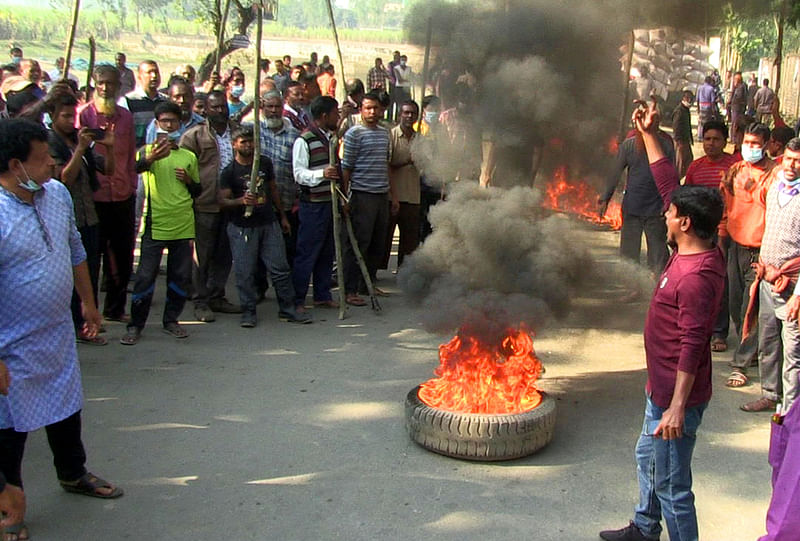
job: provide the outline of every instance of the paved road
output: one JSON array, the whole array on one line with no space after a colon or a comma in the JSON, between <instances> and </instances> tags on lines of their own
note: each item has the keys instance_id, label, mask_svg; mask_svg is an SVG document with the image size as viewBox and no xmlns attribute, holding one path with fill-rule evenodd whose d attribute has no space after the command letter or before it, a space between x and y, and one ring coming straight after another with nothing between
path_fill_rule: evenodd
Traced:
<instances>
[{"instance_id":1,"label":"paved road","mask_svg":"<svg viewBox=\"0 0 800 541\"><path fill-rule=\"evenodd\" d=\"M65 494L57 485L43 432L29 438L25 468L31 532L35 541L115 539L192 540L416 540L420 539L497 540L595 540L597 530L626 525L637 493L632 449L641 423L645 377L641 333L646 303L618 304L621 276L588 290L569 319L540 332L535 346L548 371L540 385L558 399L558 422L554 442L537 454L517 461L495 464L469 463L432 454L411 443L404 429L403 401L407 391L431 375L442 339L421 330L415 310L407 307L388 273L380 284L396 294L384 301L384 315L376 316L367 308L351 309L349 319L339 322L334 311L316 311L317 322L307 327L277 322L274 298L259 306L260 324L256 329L240 329L237 316L223 316L209 325L187 321L190 339L178 342L150 325L139 345L127 348L116 343L123 330L119 324L108 325L108 347L80 346L85 392L84 435L91 470L123 485L127 495L112 502ZM717 354L714 365L716 393L703 422L695 456L695 482L702 536L707 540L754 540L762 531L769 496L768 417L739 413L736 405L758 394L756 385L734 392L722 386L729 354ZM598 258L613 258L618 235L577 226L576 239L591 240ZM160 321L163 287L160 283L150 321Z\"/></svg>"}]
</instances>

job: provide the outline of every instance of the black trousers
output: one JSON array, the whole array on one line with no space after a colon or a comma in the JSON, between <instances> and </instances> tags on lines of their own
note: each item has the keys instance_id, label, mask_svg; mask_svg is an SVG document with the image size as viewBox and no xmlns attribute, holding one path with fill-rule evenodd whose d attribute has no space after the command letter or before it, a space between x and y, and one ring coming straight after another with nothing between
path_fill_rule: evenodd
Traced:
<instances>
[{"instance_id":1,"label":"black trousers","mask_svg":"<svg viewBox=\"0 0 800 541\"><path fill-rule=\"evenodd\" d=\"M128 283L132 272L135 237L135 195L126 200L119 202L96 202L95 205L99 220L100 233L99 238L100 250L103 256L103 280L106 286L106 294L104 303L103 314L110 317L117 318L125 313Z\"/></svg>"},{"instance_id":2,"label":"black trousers","mask_svg":"<svg viewBox=\"0 0 800 541\"><path fill-rule=\"evenodd\" d=\"M655 275L659 275L665 267L669 254L666 242L666 225L663 217L659 215L653 216L638 216L624 213L622 228L620 234L620 255L635 262L640 264L641 240L642 233L644 233L647 245L647 266Z\"/></svg>"},{"instance_id":3,"label":"black trousers","mask_svg":"<svg viewBox=\"0 0 800 541\"><path fill-rule=\"evenodd\" d=\"M53 455L57 476L60 481L75 481L88 472L85 467L86 455L81 439L81 423L80 410L65 419L45 427L49 445ZM21 469L27 432L16 432L13 428L0 429L0 468L8 483L22 487Z\"/></svg>"},{"instance_id":4,"label":"black trousers","mask_svg":"<svg viewBox=\"0 0 800 541\"><path fill-rule=\"evenodd\" d=\"M420 204L401 202L398 214L394 216L390 215L386 241L386 246L382 263L380 269L388 269L395 228L399 228L399 239L397 263L398 269L402 264L405 256L409 255L416 249L419 244L421 211L420 210Z\"/></svg>"},{"instance_id":5,"label":"black trousers","mask_svg":"<svg viewBox=\"0 0 800 541\"><path fill-rule=\"evenodd\" d=\"M100 264L99 239L99 229L97 225L92 226L86 226L78 229L81 236L82 243L87 255L87 264L95 300L97 303L98 293L98 287ZM82 313L82 304L76 290L73 290L71 305L71 309L74 326L77 334L81 331L84 321Z\"/></svg>"},{"instance_id":6,"label":"black trousers","mask_svg":"<svg viewBox=\"0 0 800 541\"><path fill-rule=\"evenodd\" d=\"M365 262L371 279L375 279L378 268L382 260L385 249L386 232L388 227L389 217L389 207L386 193L372 193L356 191L352 191L350 202L350 218L357 243ZM347 294L366 293L366 284L363 278L346 230L342 232L345 247L343 257L345 281L345 290Z\"/></svg>"}]
</instances>

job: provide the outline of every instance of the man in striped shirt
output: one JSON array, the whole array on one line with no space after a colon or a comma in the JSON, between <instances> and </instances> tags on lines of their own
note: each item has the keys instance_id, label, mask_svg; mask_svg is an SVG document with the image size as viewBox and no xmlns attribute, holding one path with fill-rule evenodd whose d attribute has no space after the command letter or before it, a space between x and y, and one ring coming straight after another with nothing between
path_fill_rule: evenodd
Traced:
<instances>
[{"instance_id":1,"label":"man in striped shirt","mask_svg":"<svg viewBox=\"0 0 800 541\"><path fill-rule=\"evenodd\" d=\"M343 210L350 215L358 246L365 260L370 277L374 282L385 248L385 233L388 227L390 206L387 199L391 193L391 212L396 215L399 203L390 184L388 170L390 146L389 132L378 124L383 112L377 92L370 92L363 98L361 111L362 123L348 130L344 138L344 154L342 162L342 187L344 192L349 194L350 200ZM353 248L348 240L345 246L344 262L346 302L357 307L367 303L358 294L366 292L366 284L361 276ZM384 293L376 288L378 294Z\"/></svg>"}]
</instances>

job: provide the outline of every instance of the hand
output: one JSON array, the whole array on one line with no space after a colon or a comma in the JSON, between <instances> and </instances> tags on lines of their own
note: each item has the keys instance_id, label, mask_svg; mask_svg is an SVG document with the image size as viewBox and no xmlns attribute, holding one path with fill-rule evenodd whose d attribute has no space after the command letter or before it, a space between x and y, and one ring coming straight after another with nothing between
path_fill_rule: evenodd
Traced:
<instances>
[{"instance_id":1,"label":"hand","mask_svg":"<svg viewBox=\"0 0 800 541\"><path fill-rule=\"evenodd\" d=\"M681 438L685 415L685 409L678 407L671 406L664 411L660 421L653 434L654 437L661 435L662 439L669 440Z\"/></svg>"},{"instance_id":2,"label":"hand","mask_svg":"<svg viewBox=\"0 0 800 541\"><path fill-rule=\"evenodd\" d=\"M337 168L332 166L328 166L323 171L323 178L331 180L339 180L340 176Z\"/></svg>"},{"instance_id":3,"label":"hand","mask_svg":"<svg viewBox=\"0 0 800 541\"><path fill-rule=\"evenodd\" d=\"M355 111L355 107L348 101L347 101L342 105L341 112L342 117L348 116L354 113Z\"/></svg>"},{"instance_id":4,"label":"hand","mask_svg":"<svg viewBox=\"0 0 800 541\"><path fill-rule=\"evenodd\" d=\"M396 216L399 212L400 206L400 204L398 200L393 198L391 202L390 211L392 216Z\"/></svg>"},{"instance_id":5,"label":"hand","mask_svg":"<svg viewBox=\"0 0 800 541\"><path fill-rule=\"evenodd\" d=\"M287 235L291 233L291 226L285 214L282 214L280 218L280 222L281 228L284 234L288 234Z\"/></svg>"},{"instance_id":6,"label":"hand","mask_svg":"<svg viewBox=\"0 0 800 541\"><path fill-rule=\"evenodd\" d=\"M597 202L598 216L601 220L605 215L609 204L609 200L603 200L602 198L598 198Z\"/></svg>"},{"instance_id":7,"label":"hand","mask_svg":"<svg viewBox=\"0 0 800 541\"><path fill-rule=\"evenodd\" d=\"M349 217L350 213L350 204L345 202L343 202L342 207L342 213L343 217Z\"/></svg>"},{"instance_id":8,"label":"hand","mask_svg":"<svg viewBox=\"0 0 800 541\"><path fill-rule=\"evenodd\" d=\"M798 313L800 310L800 298L796 295L792 295L787 303L787 321L798 321Z\"/></svg>"},{"instance_id":9,"label":"hand","mask_svg":"<svg viewBox=\"0 0 800 541\"><path fill-rule=\"evenodd\" d=\"M77 148L80 152L84 152L90 145L94 139L93 133L91 132L90 128L84 127L78 131L78 139Z\"/></svg>"},{"instance_id":10,"label":"hand","mask_svg":"<svg viewBox=\"0 0 800 541\"><path fill-rule=\"evenodd\" d=\"M641 100L634 100L638 106L634 111L632 117L633 122L637 130L642 133L651 132L655 132L660 121L660 114L657 107L657 99L653 97L649 105Z\"/></svg>"},{"instance_id":11,"label":"hand","mask_svg":"<svg viewBox=\"0 0 800 541\"><path fill-rule=\"evenodd\" d=\"M188 174L185 169L181 168L175 168L175 174L177 179L184 184L188 185L194 181Z\"/></svg>"},{"instance_id":12,"label":"hand","mask_svg":"<svg viewBox=\"0 0 800 541\"><path fill-rule=\"evenodd\" d=\"M253 194L248 191L244 195L242 199L245 206L263 206L265 202L264 199L255 194Z\"/></svg>"},{"instance_id":13,"label":"hand","mask_svg":"<svg viewBox=\"0 0 800 541\"><path fill-rule=\"evenodd\" d=\"M0 363L0 394L4 395L8 395L8 391L11 381L11 377L7 367L1 360Z\"/></svg>"},{"instance_id":14,"label":"hand","mask_svg":"<svg viewBox=\"0 0 800 541\"><path fill-rule=\"evenodd\" d=\"M149 152L146 154L145 159L149 164L151 164L156 161L164 158L168 156L172 149L171 144L166 140L161 140L163 141L158 141L151 147Z\"/></svg>"},{"instance_id":15,"label":"hand","mask_svg":"<svg viewBox=\"0 0 800 541\"><path fill-rule=\"evenodd\" d=\"M95 142L104 146L108 148L112 148L115 142L114 125L115 124L108 124L105 128L105 134L103 139L97 140Z\"/></svg>"},{"instance_id":16,"label":"hand","mask_svg":"<svg viewBox=\"0 0 800 541\"><path fill-rule=\"evenodd\" d=\"M97 335L101 325L102 319L99 312L95 306L82 303L82 312L84 320L83 328L82 330L86 337L93 338Z\"/></svg>"},{"instance_id":17,"label":"hand","mask_svg":"<svg viewBox=\"0 0 800 541\"><path fill-rule=\"evenodd\" d=\"M26 507L26 502L25 495L21 488L7 483L5 489L0 494L0 510L5 515L0 522L0 528L4 528L10 526L21 523L24 519Z\"/></svg>"}]
</instances>

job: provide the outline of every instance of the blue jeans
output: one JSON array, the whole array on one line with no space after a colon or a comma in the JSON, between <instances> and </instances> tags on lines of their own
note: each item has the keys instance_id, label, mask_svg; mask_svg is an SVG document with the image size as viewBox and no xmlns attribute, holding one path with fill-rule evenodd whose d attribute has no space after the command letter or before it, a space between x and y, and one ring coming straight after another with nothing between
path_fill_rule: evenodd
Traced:
<instances>
[{"instance_id":1,"label":"blue jeans","mask_svg":"<svg viewBox=\"0 0 800 541\"><path fill-rule=\"evenodd\" d=\"M660 522L663 515L671 541L696 541L698 537L696 510L692 490L691 459L696 440L696 432L700 425L707 403L686 409L682 438L670 440L652 436L665 410L656 405L647 397L643 428L636 447L637 470L640 490L640 500L635 510L634 523L645 536L657 539L662 529Z\"/></svg>"},{"instance_id":2,"label":"blue jeans","mask_svg":"<svg viewBox=\"0 0 800 541\"><path fill-rule=\"evenodd\" d=\"M279 316L289 316L295 314L294 294L289 267L287 261L282 230L278 222L274 221L263 226L243 228L228 222L227 229L233 260L237 286L241 306L244 314L254 315L256 311L257 296L256 281L257 263L259 258L266 267L276 293L279 307Z\"/></svg>"},{"instance_id":3,"label":"blue jeans","mask_svg":"<svg viewBox=\"0 0 800 541\"><path fill-rule=\"evenodd\" d=\"M320 202L314 203L301 201L299 211L300 222L298 231L295 257L292 271L296 305L304 304L309 286L309 280L313 273L314 293L314 302L330 301L332 298L330 289L334 255L334 246L332 208L331 202L324 203Z\"/></svg>"}]
</instances>

